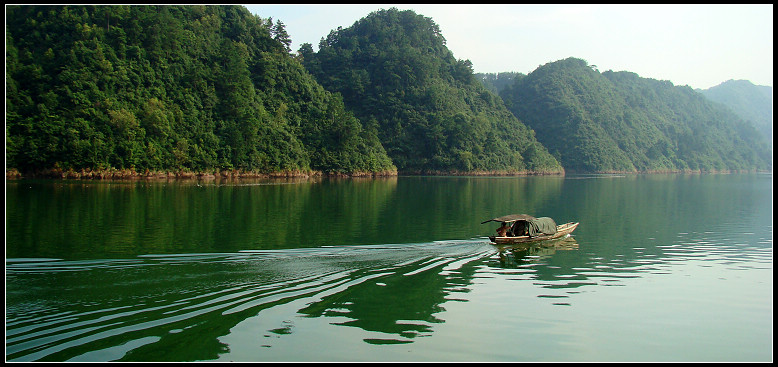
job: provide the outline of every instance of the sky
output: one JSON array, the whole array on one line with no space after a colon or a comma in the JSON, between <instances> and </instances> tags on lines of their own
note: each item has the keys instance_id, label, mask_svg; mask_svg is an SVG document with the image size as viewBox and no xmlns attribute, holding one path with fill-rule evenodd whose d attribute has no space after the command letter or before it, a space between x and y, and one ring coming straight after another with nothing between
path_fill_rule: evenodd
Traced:
<instances>
[{"instance_id":1,"label":"sky","mask_svg":"<svg viewBox=\"0 0 778 367\"><path fill-rule=\"evenodd\" d=\"M601 71L631 71L645 78L670 81L677 86L687 85L696 89L707 89L729 80L748 80L757 85L773 86L773 4L739 5L575 5L521 5L499 4L490 5L376 4L303 4L299 5L279 4L275 5L245 5L255 15L283 22L292 41L292 50L296 51L302 43L310 43L316 51L320 40L339 26L346 28L376 10L396 7L401 10L411 10L432 20L439 26L449 48L456 59L467 59L472 62L474 71L486 73L507 72L530 73L542 65L570 57L583 59Z\"/></svg>"}]
</instances>

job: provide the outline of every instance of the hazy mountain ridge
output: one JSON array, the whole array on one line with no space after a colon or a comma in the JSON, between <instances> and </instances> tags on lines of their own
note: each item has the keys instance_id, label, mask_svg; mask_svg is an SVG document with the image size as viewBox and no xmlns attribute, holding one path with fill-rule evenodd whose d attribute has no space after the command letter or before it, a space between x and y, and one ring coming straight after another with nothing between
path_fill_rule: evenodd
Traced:
<instances>
[{"instance_id":1,"label":"hazy mountain ridge","mask_svg":"<svg viewBox=\"0 0 778 367\"><path fill-rule=\"evenodd\" d=\"M756 85L749 81L745 80L728 80L716 86L704 90L698 89L696 90L701 93L713 101L720 103L726 106L742 118L753 123L756 128L772 143L773 124L772 107L772 87Z\"/></svg>"},{"instance_id":2,"label":"hazy mountain ridge","mask_svg":"<svg viewBox=\"0 0 778 367\"><path fill-rule=\"evenodd\" d=\"M545 64L501 92L501 96L510 110L536 131L538 138L562 163L566 170L581 172L660 172L693 171L699 172L771 169L771 148L755 129L732 112L689 88L676 86L669 82L643 78L634 73L608 71L601 73L581 59L571 58Z\"/></svg>"}]
</instances>

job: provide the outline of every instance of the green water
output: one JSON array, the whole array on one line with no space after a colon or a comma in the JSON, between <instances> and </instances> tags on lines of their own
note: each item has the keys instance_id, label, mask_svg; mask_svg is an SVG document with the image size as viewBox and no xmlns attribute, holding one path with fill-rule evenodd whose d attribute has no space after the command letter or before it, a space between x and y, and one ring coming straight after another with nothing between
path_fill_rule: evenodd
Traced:
<instances>
[{"instance_id":1,"label":"green water","mask_svg":"<svg viewBox=\"0 0 778 367\"><path fill-rule=\"evenodd\" d=\"M6 181L6 361L772 361L772 175L757 174L530 177L405 177L381 179L190 181ZM570 238L525 251L501 251L487 242L496 226L481 221L510 213L526 213L582 223Z\"/></svg>"}]
</instances>

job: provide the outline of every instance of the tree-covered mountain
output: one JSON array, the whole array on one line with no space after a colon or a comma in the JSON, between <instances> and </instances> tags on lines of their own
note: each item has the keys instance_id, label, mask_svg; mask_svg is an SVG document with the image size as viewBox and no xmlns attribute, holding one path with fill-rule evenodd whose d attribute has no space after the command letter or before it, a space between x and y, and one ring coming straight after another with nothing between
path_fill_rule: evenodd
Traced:
<instances>
[{"instance_id":1,"label":"tree-covered mountain","mask_svg":"<svg viewBox=\"0 0 778 367\"><path fill-rule=\"evenodd\" d=\"M378 129L380 138L388 154L401 172L416 173L433 172L562 173L561 166L534 137L534 133L508 111L498 96L488 91L474 76L469 60L457 60L446 46L445 40L438 27L432 20L409 10L402 11L392 8L371 13L347 28L340 27L321 39L317 53L310 44L304 44L299 51L304 65L327 90L341 93L346 106L361 120Z\"/></svg>"},{"instance_id":2,"label":"tree-covered mountain","mask_svg":"<svg viewBox=\"0 0 778 367\"><path fill-rule=\"evenodd\" d=\"M731 112L688 87L678 87L669 82L643 78L631 72L599 72L582 59L568 58L541 66L503 91L501 96L510 110L536 131L538 139L558 158L566 170L576 172L653 172L676 171L716 171L772 169L771 148L752 126Z\"/></svg>"},{"instance_id":3,"label":"tree-covered mountain","mask_svg":"<svg viewBox=\"0 0 778 367\"><path fill-rule=\"evenodd\" d=\"M638 172L772 169L772 147L751 124L772 134L771 89L765 103L763 90L729 82L701 93L627 72L599 72L584 61L571 58L544 65L528 75L518 73L474 74L470 62L453 58L437 25L429 18L395 8L373 12L347 28L339 28L321 39L317 53L310 44L303 44L296 57L289 54L291 42L282 22L255 16L239 6L7 6L6 11L6 169L30 173L53 171L211 172L306 174L320 172L337 174L392 173L562 173L563 169L575 172ZM708 98L728 103L733 112Z\"/></svg>"},{"instance_id":4,"label":"tree-covered mountain","mask_svg":"<svg viewBox=\"0 0 778 367\"><path fill-rule=\"evenodd\" d=\"M772 108L772 87L766 86L758 86L746 80L730 80L705 90L697 90L711 100L725 105L742 118L751 121L754 125L765 137L768 141L772 142L773 125Z\"/></svg>"},{"instance_id":5,"label":"tree-covered mountain","mask_svg":"<svg viewBox=\"0 0 778 367\"><path fill-rule=\"evenodd\" d=\"M375 127L366 126L346 109L339 95L325 91L289 52L290 41L282 22L256 17L240 6L7 6L6 21L6 167L28 173L49 170L104 170L212 172L230 170L250 173L319 172L352 174L396 171L379 140Z\"/></svg>"}]
</instances>

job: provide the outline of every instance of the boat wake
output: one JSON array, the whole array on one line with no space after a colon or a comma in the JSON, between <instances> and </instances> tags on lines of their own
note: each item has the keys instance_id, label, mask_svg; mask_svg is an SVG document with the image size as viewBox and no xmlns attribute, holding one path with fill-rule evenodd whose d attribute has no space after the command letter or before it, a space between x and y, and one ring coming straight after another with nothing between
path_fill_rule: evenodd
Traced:
<instances>
[{"instance_id":1,"label":"boat wake","mask_svg":"<svg viewBox=\"0 0 778 367\"><path fill-rule=\"evenodd\" d=\"M343 246L279 250L250 250L233 253L146 255L131 259L112 259L69 261L53 259L6 259L6 357L8 361L75 361L214 360L226 352L224 339L229 341L245 322L261 314L284 314L278 318L262 317L263 346L270 347L276 336L291 332L292 328L286 321L296 314L311 318L336 318L339 325L356 326L369 333L362 340L374 344L407 342L430 331L442 304L467 288L477 267L497 252L485 239L412 244ZM168 351L187 342L186 358Z\"/></svg>"}]
</instances>

